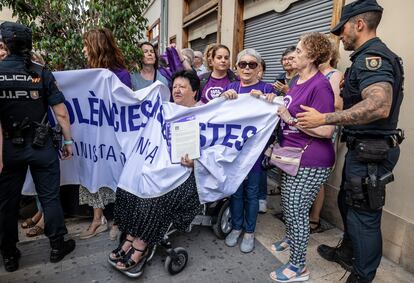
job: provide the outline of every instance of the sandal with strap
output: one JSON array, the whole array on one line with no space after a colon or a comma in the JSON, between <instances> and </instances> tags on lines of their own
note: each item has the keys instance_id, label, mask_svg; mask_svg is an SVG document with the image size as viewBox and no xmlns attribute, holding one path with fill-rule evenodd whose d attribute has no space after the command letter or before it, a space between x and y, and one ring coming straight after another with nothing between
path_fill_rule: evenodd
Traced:
<instances>
[{"instance_id":1,"label":"sandal with strap","mask_svg":"<svg viewBox=\"0 0 414 283\"><path fill-rule=\"evenodd\" d=\"M309 272L306 267L305 265L296 266L290 263L288 263L278 268L270 274L270 278L274 281L279 282L301 282L309 280ZM286 270L290 271L293 275L288 276L283 273Z\"/></svg>"},{"instance_id":2,"label":"sandal with strap","mask_svg":"<svg viewBox=\"0 0 414 283\"><path fill-rule=\"evenodd\" d=\"M145 263L147 259L147 252L148 248L146 246L144 250L137 249L131 245L131 248L127 253L122 259L118 261L115 267L116 268L121 271L126 271L131 269L138 265L140 263ZM142 257L136 262L131 258L132 256L136 251L141 253ZM121 263L125 266L121 266L117 264Z\"/></svg>"},{"instance_id":3,"label":"sandal with strap","mask_svg":"<svg viewBox=\"0 0 414 283\"><path fill-rule=\"evenodd\" d=\"M310 225L310 234L319 233L323 231L323 229L322 229L320 221L309 221ZM316 225L313 229L311 225Z\"/></svg>"},{"instance_id":4,"label":"sandal with strap","mask_svg":"<svg viewBox=\"0 0 414 283\"><path fill-rule=\"evenodd\" d=\"M127 253L129 249L126 251L125 252L122 248L125 243L126 242L130 242L132 247L132 243L133 241L126 238L119 244L119 245L116 249L111 252L109 256L109 260L116 263L116 262L124 257ZM111 255L114 254L114 256Z\"/></svg>"},{"instance_id":5,"label":"sandal with strap","mask_svg":"<svg viewBox=\"0 0 414 283\"><path fill-rule=\"evenodd\" d=\"M44 233L44 229L37 225L34 226L34 227L29 230L26 234L27 237L35 237L43 234Z\"/></svg>"},{"instance_id":6,"label":"sandal with strap","mask_svg":"<svg viewBox=\"0 0 414 283\"><path fill-rule=\"evenodd\" d=\"M285 251L289 249L292 241L285 237L283 240L279 241L277 241L271 245L271 250L275 252L281 252Z\"/></svg>"},{"instance_id":7,"label":"sandal with strap","mask_svg":"<svg viewBox=\"0 0 414 283\"><path fill-rule=\"evenodd\" d=\"M37 224L31 219L33 218L28 218L21 223L21 228L26 229L34 227Z\"/></svg>"}]
</instances>

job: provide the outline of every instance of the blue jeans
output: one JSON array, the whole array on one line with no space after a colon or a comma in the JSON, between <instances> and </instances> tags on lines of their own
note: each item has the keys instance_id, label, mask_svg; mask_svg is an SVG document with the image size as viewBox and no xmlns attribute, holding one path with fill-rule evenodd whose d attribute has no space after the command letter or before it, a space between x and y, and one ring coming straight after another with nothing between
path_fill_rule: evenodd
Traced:
<instances>
[{"instance_id":1,"label":"blue jeans","mask_svg":"<svg viewBox=\"0 0 414 283\"><path fill-rule=\"evenodd\" d=\"M249 233L253 233L255 230L256 223L259 205L258 198L260 179L262 175L262 171L258 172L250 171L247 177L243 182L235 193L231 196L230 203L231 218L232 224L233 229L237 230L241 230L244 223L244 228L245 232Z\"/></svg>"},{"instance_id":2,"label":"blue jeans","mask_svg":"<svg viewBox=\"0 0 414 283\"><path fill-rule=\"evenodd\" d=\"M267 198L267 175L266 171L263 170L261 173L259 185L258 199L261 200L266 200Z\"/></svg>"}]
</instances>

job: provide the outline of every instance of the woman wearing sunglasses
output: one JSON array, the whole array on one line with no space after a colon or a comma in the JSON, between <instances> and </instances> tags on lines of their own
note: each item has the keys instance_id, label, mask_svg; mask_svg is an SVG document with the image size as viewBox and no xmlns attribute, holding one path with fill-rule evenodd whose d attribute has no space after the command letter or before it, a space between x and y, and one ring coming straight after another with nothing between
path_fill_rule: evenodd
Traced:
<instances>
[{"instance_id":1,"label":"woman wearing sunglasses","mask_svg":"<svg viewBox=\"0 0 414 283\"><path fill-rule=\"evenodd\" d=\"M240 246L240 250L245 253L251 252L254 248L254 235L259 205L258 195L260 180L265 177L265 172L261 166L263 153L256 162L245 180L235 193L231 196L230 203L231 218L233 230L226 238L225 242L227 246L233 247L237 245L238 239L242 232L243 227L245 232ZM244 94L249 93L253 95L261 94L274 93L273 86L258 79L261 68L259 66L262 61L260 54L253 49L245 49L238 54L237 59L237 73L241 81L236 81L228 85L225 90L221 95L229 99L237 98L238 94Z\"/></svg>"}]
</instances>

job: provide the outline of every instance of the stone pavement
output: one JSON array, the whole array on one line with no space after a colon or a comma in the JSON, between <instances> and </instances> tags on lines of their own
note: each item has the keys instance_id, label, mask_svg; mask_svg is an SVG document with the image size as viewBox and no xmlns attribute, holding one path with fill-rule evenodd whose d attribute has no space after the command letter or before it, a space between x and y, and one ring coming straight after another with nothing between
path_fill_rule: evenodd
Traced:
<instances>
[{"instance_id":1,"label":"stone pavement","mask_svg":"<svg viewBox=\"0 0 414 283\"><path fill-rule=\"evenodd\" d=\"M182 273L172 276L164 270L165 254L160 250L146 268L142 277L137 279L130 279L113 269L106 261L107 254L116 246L116 242L110 241L107 232L88 240L77 240L77 249L58 264L52 264L48 262L49 247L48 242L42 235L34 241L29 241L22 235L22 241L19 246L23 254L20 264L20 269L13 273L6 273L0 260L0 283L13 282L17 283L24 282L57 282L61 283L106 282L206 282L272 282L268 276L270 272L288 259L289 252L274 254L268 249L272 243L284 236L284 224L272 214L276 211L270 211L263 215L259 215L256 236L256 248L254 252L247 255L240 252L238 247L232 248L226 247L223 241L217 240L209 227L194 227L190 233L181 233L173 235L171 239L174 247L182 246L187 249L189 256L189 263ZM348 275L336 264L325 261L316 253L316 247L323 242L335 246L341 236L341 231L335 228L324 232L311 235L308 251L308 267L311 273L310 283L321 282L345 282ZM414 283L414 276L388 260L383 258L375 283ZM70 235L75 238L84 229L88 226L89 221L84 219L71 219L67 222Z\"/></svg>"},{"instance_id":2,"label":"stone pavement","mask_svg":"<svg viewBox=\"0 0 414 283\"><path fill-rule=\"evenodd\" d=\"M164 269L165 253L160 249L152 260L146 267L144 274L138 279L130 279L112 268L107 262L107 256L111 250L115 248L118 243L109 240L107 232L87 240L77 240L77 249L60 263L54 264L48 262L49 245L47 240L43 237L35 241L22 242L19 247L23 254L18 272L6 273L1 265L0 270L0 282L4 283L36 282L46 283L51 282L74 282L78 283L85 282L130 282L139 280L139 282L217 282L270 282L268 274L271 269L282 264L257 241L255 250L250 254L242 254L238 247L230 248L224 245L224 241L217 239L209 227L196 226L190 233L178 233L171 236L173 247L180 246L186 248L189 255L189 261L186 268L178 275L172 276ZM77 233L89 223L70 223L68 226L71 231Z\"/></svg>"}]
</instances>

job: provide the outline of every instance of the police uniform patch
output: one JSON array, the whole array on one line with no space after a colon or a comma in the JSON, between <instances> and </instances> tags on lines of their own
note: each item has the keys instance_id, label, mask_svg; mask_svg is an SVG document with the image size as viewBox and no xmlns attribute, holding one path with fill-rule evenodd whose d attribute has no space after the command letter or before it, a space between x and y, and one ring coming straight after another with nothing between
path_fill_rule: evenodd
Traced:
<instances>
[{"instance_id":1,"label":"police uniform patch","mask_svg":"<svg viewBox=\"0 0 414 283\"><path fill-rule=\"evenodd\" d=\"M39 93L38 91L30 91L30 97L34 100L35 100L40 98Z\"/></svg>"},{"instance_id":2,"label":"police uniform patch","mask_svg":"<svg viewBox=\"0 0 414 283\"><path fill-rule=\"evenodd\" d=\"M382 58L380 57L366 57L365 59L366 67L370 70L376 70L380 68L382 64Z\"/></svg>"}]
</instances>

